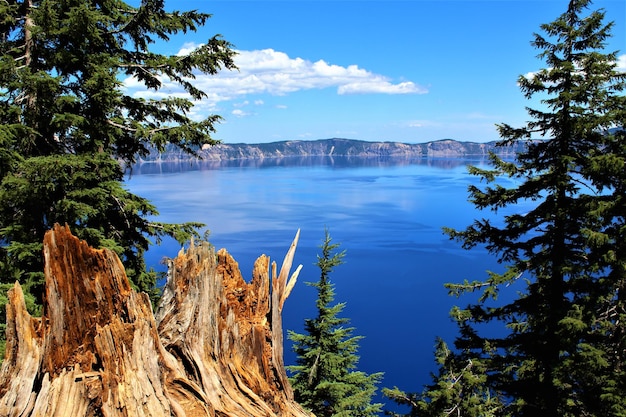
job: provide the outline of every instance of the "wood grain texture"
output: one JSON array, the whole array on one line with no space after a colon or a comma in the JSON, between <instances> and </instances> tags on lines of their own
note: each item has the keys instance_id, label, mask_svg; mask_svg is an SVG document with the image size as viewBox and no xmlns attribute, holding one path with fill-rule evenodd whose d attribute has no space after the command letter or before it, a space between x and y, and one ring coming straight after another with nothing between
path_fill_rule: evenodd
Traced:
<instances>
[{"instance_id":1,"label":"wood grain texture","mask_svg":"<svg viewBox=\"0 0 626 417\"><path fill-rule=\"evenodd\" d=\"M256 260L251 283L244 280L234 259L223 249L216 253L207 243L194 244L170 261L167 284L155 315L146 294L137 294L130 286L122 264L114 252L92 248L72 235L68 227L55 226L44 238L46 290L42 318L33 318L27 312L22 291L18 283L10 290L7 308L7 352L0 373L0 416L22 417L31 416L174 416L178 417L225 416L309 416L294 400L283 364L282 306L297 277L297 271L288 279L298 236L289 250L280 273L276 274L276 267L264 254Z\"/></svg>"}]
</instances>

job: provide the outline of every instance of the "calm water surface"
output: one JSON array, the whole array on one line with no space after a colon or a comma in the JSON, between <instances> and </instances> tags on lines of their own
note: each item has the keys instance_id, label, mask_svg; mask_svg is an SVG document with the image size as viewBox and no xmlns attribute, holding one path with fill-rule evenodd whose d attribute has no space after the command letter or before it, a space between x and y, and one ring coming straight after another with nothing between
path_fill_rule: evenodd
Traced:
<instances>
[{"instance_id":1,"label":"calm water surface","mask_svg":"<svg viewBox=\"0 0 626 417\"><path fill-rule=\"evenodd\" d=\"M479 180L467 174L466 164L484 165L484 161L446 160L429 160L405 161L334 158L289 159L221 164L153 164L136 167L126 184L131 191L151 200L160 211L159 220L167 222L199 221L208 225L211 243L217 248L225 247L238 261L244 277L250 279L253 262L263 252L280 264L297 230L302 229L294 264L304 264L299 280L284 308L284 328L302 332L304 318L314 318L316 291L303 283L319 279L319 271L315 264L325 226L329 228L333 240L346 250L345 264L336 268L330 277L336 287L336 302L347 302L342 316L350 318L356 334L364 336L360 343L360 369L368 373L382 371L385 375L382 387L397 386L406 391L421 391L422 385L430 382L429 373L435 370L433 355L435 339L438 335L451 342L456 330L447 313L454 304L466 305L467 301L448 297L443 283L484 278L486 270L503 270L483 249L466 251L442 234L442 226L464 228L475 219L489 215L476 211L468 201L467 186ZM148 252L149 262L156 269L163 269L159 262L163 256L174 257L179 248L174 242L166 242ZM285 362L290 365L295 360L289 346L285 346Z\"/></svg>"}]
</instances>

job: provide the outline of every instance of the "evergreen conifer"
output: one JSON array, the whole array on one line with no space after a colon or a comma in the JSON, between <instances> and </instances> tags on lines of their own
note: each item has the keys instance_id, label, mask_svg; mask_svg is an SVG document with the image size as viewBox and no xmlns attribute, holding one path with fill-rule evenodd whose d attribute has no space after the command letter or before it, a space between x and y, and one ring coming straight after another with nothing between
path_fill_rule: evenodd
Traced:
<instances>
[{"instance_id":1,"label":"evergreen conifer","mask_svg":"<svg viewBox=\"0 0 626 417\"><path fill-rule=\"evenodd\" d=\"M198 30L210 16L196 11L166 13L163 0L143 0L137 8L119 0L20 0L0 2L0 279L4 289L18 279L34 302L41 300L43 271L42 244L44 233L56 223L69 225L73 233L95 247L108 247L119 254L134 285L138 290L153 292L156 274L145 269L144 254L150 243L170 235L182 242L197 232L198 223L168 224L152 221L158 211L149 201L128 191L123 184L124 171L153 147L160 150L169 143L188 151L217 142L210 137L219 118L213 114L202 120L191 119L192 102L207 96L192 84L196 73L214 74L221 68L234 68L232 46L217 35L187 55L166 56L151 51L155 41L166 41L175 34ZM129 77L151 92L158 92L165 82L178 83L186 92L186 97L153 94L150 99L133 96L124 88L123 80Z\"/></svg>"},{"instance_id":2,"label":"evergreen conifer","mask_svg":"<svg viewBox=\"0 0 626 417\"><path fill-rule=\"evenodd\" d=\"M337 317L345 307L345 303L333 304L335 296L334 286L330 280L330 274L336 266L342 264L345 251L336 253L339 244L334 244L327 229L321 246L322 256L318 255L317 265L321 272L319 282L306 283L318 289L318 296L316 303L318 314L316 318L305 320L305 334L299 334L289 330L289 339L294 342L293 348L297 355L296 364L287 368L293 374L290 379L295 395L295 400L319 417L359 417L376 416L383 405L371 402L377 389L377 385L382 377L382 373L367 374L357 370L358 358L358 342L362 337L352 335L355 328L343 326L349 324L349 319Z\"/></svg>"},{"instance_id":3,"label":"evergreen conifer","mask_svg":"<svg viewBox=\"0 0 626 417\"><path fill-rule=\"evenodd\" d=\"M439 368L438 373L432 375L433 383L426 386L422 393L405 393L395 386L393 389L383 388L383 394L398 404L409 407L408 417L430 417L453 416L461 415L467 417L496 417L501 415L503 404L500 398L487 384L487 370L483 363L474 361L470 351L461 354L451 351L448 346L442 339L437 339L435 357ZM387 411L386 414L395 417L399 417L404 414Z\"/></svg>"},{"instance_id":4,"label":"evergreen conifer","mask_svg":"<svg viewBox=\"0 0 626 417\"><path fill-rule=\"evenodd\" d=\"M479 219L462 231L448 229L447 233L467 250L482 244L505 268L505 273L490 273L486 279L447 285L455 296L477 291L479 297L465 308L453 308L452 315L459 325L460 333L455 343L457 349L449 359L457 370L469 361L485 376L479 403L468 403L464 393L452 391L453 396L437 406L435 400L447 394L441 380L414 398L420 407L431 407L432 415L443 415L457 405L460 415L484 415L476 410L490 402L501 401L495 416L593 416L626 415L624 357L626 350L624 332L626 260L626 138L624 128L626 119L625 74L616 70L617 54L603 51L613 23L605 23L603 10L588 12L590 0L570 0L566 11L553 22L540 26L545 35L535 34L533 43L547 67L534 74L520 77L518 83L526 98L539 97L542 105L537 109L528 108L531 121L518 129L504 123L498 126L503 145L527 140L527 149L518 154L513 163L491 155L492 169L471 168L470 172L480 177L487 185L470 187L470 200L477 208L490 210L497 215L502 208L514 209L517 203L532 203L532 209L502 216L501 221L487 218ZM537 134L548 139L530 140Z\"/></svg>"}]
</instances>

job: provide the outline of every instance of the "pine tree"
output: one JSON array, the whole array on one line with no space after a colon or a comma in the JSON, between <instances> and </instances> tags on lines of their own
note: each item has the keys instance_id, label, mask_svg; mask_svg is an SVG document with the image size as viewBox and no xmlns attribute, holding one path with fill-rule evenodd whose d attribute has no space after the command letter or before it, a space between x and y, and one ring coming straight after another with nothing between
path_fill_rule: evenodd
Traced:
<instances>
[{"instance_id":1,"label":"pine tree","mask_svg":"<svg viewBox=\"0 0 626 417\"><path fill-rule=\"evenodd\" d=\"M496 415L533 416L593 416L626 415L624 359L626 344L624 324L626 263L626 145L624 129L626 119L625 74L616 71L616 54L602 51L613 23L605 24L603 10L588 12L590 0L571 0L566 11L552 23L541 25L544 35L535 34L533 45L541 51L539 57L545 60L546 68L532 75L520 77L518 82L526 98L540 97L542 105L540 109L527 109L532 120L518 129L504 123L498 127L504 145L527 140L527 148L511 163L492 155L493 169L470 168L470 172L480 177L487 185L470 187L470 200L478 209L490 209L498 220L483 218L461 231L447 229L448 234L468 249L483 244L505 268L505 273L490 273L486 279L447 285L453 296L476 292L481 295L465 308L456 308L451 312L460 329L452 362L458 366L468 359L486 375L483 400L494 397L506 399ZM530 210L498 217L498 211L523 202L532 206ZM442 394L437 387L432 387L422 399ZM508 188L498 181L505 177L518 185ZM475 408L460 409L461 415L473 415ZM549 139L529 140L537 133ZM505 302L498 298L502 292L508 293ZM517 294L511 294L511 288L521 288Z\"/></svg>"},{"instance_id":2,"label":"pine tree","mask_svg":"<svg viewBox=\"0 0 626 417\"><path fill-rule=\"evenodd\" d=\"M504 274L492 274L487 281L449 286L453 292L483 291L479 303L455 312L461 326L457 347L474 350L489 370L491 387L512 399L510 407L514 415L542 415L559 416L604 415L615 405L602 394L609 380L623 387L622 377L612 378L614 354L605 348L615 340L612 333L622 327L618 317L600 316L614 307L621 313L624 305L619 301L624 274L623 235L625 226L624 185L624 165L626 158L622 132L609 129L624 126L626 102L618 93L624 89L625 75L615 71L616 53L601 53L612 24L605 24L602 10L584 15L590 1L571 0L566 12L553 22L541 26L547 37L535 35L534 45L539 49L548 67L529 77L520 77L519 84L527 99L540 94L545 110L528 109L532 121L522 128L499 125L503 143L527 139L537 131L551 139L529 142L528 150L519 154L514 164L492 157L494 170L472 169L473 173L492 184L484 189L470 187L471 200L478 208L494 210L524 201L536 201L536 206L527 213L506 215L503 226L497 226L487 219L478 220L464 231L450 231L467 249L483 243L508 268ZM512 302L502 305L495 303L499 289L523 278L527 280L524 291ZM479 336L475 325L495 322L506 324L505 336L494 340ZM496 182L502 175L513 179L521 184L509 190ZM496 356L486 350L486 346L497 351ZM618 174L606 176L617 169Z\"/></svg>"},{"instance_id":3,"label":"pine tree","mask_svg":"<svg viewBox=\"0 0 626 417\"><path fill-rule=\"evenodd\" d=\"M398 404L409 407L409 413L406 417L430 417L453 416L461 415L465 417L494 417L502 415L503 402L496 392L492 391L487 383L487 370L483 363L474 361L471 352L457 353L450 350L448 346L442 339L437 339L435 356L439 369L437 374L432 374L433 383L429 385L420 393L405 393L395 386L393 389L383 388L383 394ZM398 417L403 415L391 412L386 412L387 415Z\"/></svg>"},{"instance_id":4,"label":"pine tree","mask_svg":"<svg viewBox=\"0 0 626 417\"><path fill-rule=\"evenodd\" d=\"M297 401L319 417L376 416L383 405L371 402L383 373L367 374L357 370L358 360L358 342L362 337L352 335L355 328L343 326L349 324L349 319L337 317L345 307L345 303L333 304L335 296L334 286L330 280L330 274L336 266L342 264L345 251L336 253L339 244L334 244L327 229L321 246L322 256L318 255L317 265L321 271L319 282L307 284L317 288L318 296L316 303L318 314L316 318L305 320L305 334L299 334L289 330L289 339L294 342L293 348L297 355L296 364L287 368L293 374L290 379Z\"/></svg>"},{"instance_id":5,"label":"pine tree","mask_svg":"<svg viewBox=\"0 0 626 417\"><path fill-rule=\"evenodd\" d=\"M128 191L123 184L125 170L152 147L161 149L169 143L189 152L206 143L217 143L210 136L219 117L214 115L198 121L190 117L193 101L207 96L193 85L194 73L214 74L221 68L234 68L232 46L217 35L186 56L167 56L150 50L155 41L166 41L174 34L198 30L211 16L196 12L165 12L163 0L143 0L137 8L119 0L23 0L0 2L0 278L4 283L20 280L24 288L40 301L42 293L42 242L44 233L56 223L68 224L76 235L96 247L108 247L119 254L135 287L143 291L154 291L155 273L145 269L144 254L150 244L170 235L182 242L197 233L198 223L168 224L152 221L158 211L149 201ZM123 78L131 77L151 91L158 91L165 81L177 83L187 92L186 98L161 94L163 98L145 99L132 96L124 89Z\"/></svg>"}]
</instances>

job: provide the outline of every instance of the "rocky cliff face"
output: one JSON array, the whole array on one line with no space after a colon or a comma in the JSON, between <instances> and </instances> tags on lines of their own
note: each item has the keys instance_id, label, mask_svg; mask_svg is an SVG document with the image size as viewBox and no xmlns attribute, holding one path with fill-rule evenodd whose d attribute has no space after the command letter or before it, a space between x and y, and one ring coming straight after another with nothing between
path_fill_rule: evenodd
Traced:
<instances>
[{"instance_id":1,"label":"rocky cliff face","mask_svg":"<svg viewBox=\"0 0 626 417\"><path fill-rule=\"evenodd\" d=\"M173 147L168 146L165 152L160 154L155 149L148 155L139 159L139 163L152 162L177 162L198 159L206 161L222 161L248 159L323 156L345 156L371 158L376 157L411 158L443 158L486 157L492 151L501 156L513 156L525 147L524 143L505 147L497 147L495 142L482 143L462 142L451 140L442 140L418 144L411 144L395 142L372 142L344 139L326 139L313 141L287 141L257 144L221 144L213 146L207 146L197 150L196 155L189 155Z\"/></svg>"}]
</instances>

